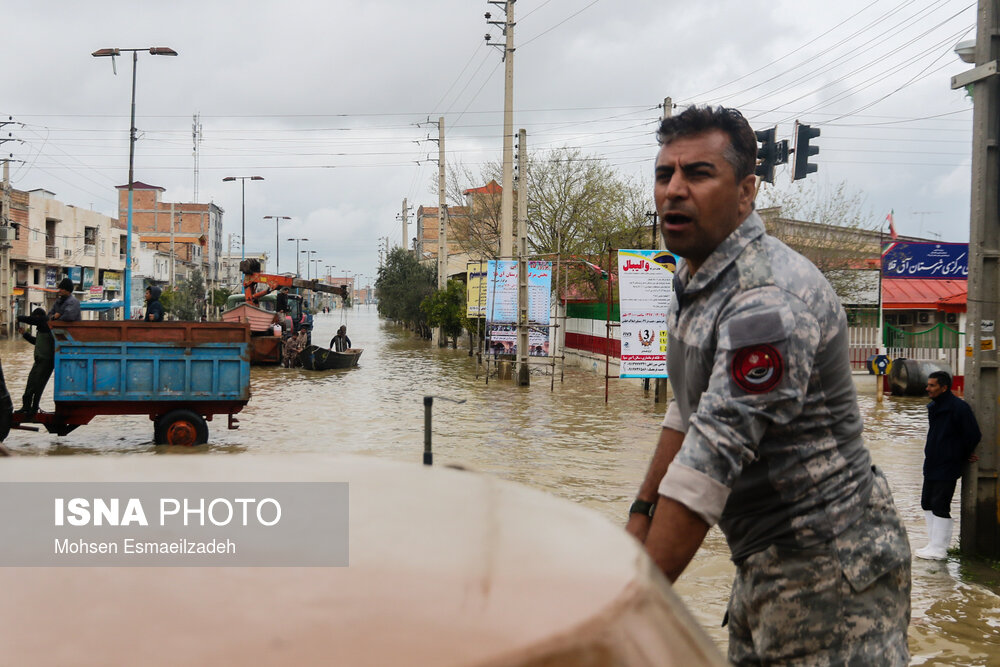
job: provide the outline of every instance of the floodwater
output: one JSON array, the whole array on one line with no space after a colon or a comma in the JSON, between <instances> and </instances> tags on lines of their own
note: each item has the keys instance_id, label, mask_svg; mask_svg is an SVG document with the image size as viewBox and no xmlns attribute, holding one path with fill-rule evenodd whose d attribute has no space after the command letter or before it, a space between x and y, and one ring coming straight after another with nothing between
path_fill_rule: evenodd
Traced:
<instances>
[{"instance_id":1,"label":"floodwater","mask_svg":"<svg viewBox=\"0 0 1000 667\"><path fill-rule=\"evenodd\" d=\"M240 429L227 431L225 418L210 423L210 444L194 448L159 448L152 443L152 422L146 417L101 417L65 437L13 430L5 443L18 455L233 455L245 452L312 452L361 454L420 463L424 444L424 396L433 394L433 447L435 464L455 464L536 487L592 508L621 525L655 444L664 406L655 404L638 381L611 380L609 403L604 404L604 375L567 367L561 382L557 367L553 392L548 367L535 367L528 389L480 376L466 349L441 349L377 318L374 307L365 306L316 317L314 342L325 346L340 324L346 324L354 346L366 349L358 368L327 372L255 367L252 371L252 400L239 416ZM1000 665L1000 573L974 563L915 561L913 565L913 615L910 630L912 665ZM919 504L923 440L926 430L925 399L889 398L879 407L872 394L863 390L859 400L874 461L885 470L915 549L927 541ZM722 534L715 528L675 588L707 631L725 652L726 632L721 626L733 570ZM18 408L33 349L20 339L0 344L4 373ZM51 410L51 382L41 407ZM958 516L958 492L952 514ZM461 405L444 399L466 400Z\"/></svg>"}]
</instances>

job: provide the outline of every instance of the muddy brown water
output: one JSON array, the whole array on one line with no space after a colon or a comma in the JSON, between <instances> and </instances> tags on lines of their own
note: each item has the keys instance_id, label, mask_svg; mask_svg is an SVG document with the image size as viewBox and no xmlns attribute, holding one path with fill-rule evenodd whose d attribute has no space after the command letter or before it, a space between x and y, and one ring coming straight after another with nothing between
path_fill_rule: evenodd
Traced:
<instances>
[{"instance_id":1,"label":"muddy brown water","mask_svg":"<svg viewBox=\"0 0 1000 667\"><path fill-rule=\"evenodd\" d=\"M527 389L508 382L476 378L476 367L464 349L439 349L378 318L373 307L363 306L350 311L317 316L313 342L326 346L340 324L346 324L354 346L365 349L358 368L326 372L254 367L251 375L252 399L240 416L240 429L229 431L223 418L209 423L211 444L195 448L164 448L152 444L152 424L147 417L100 417L66 437L13 430L5 443L18 455L234 455L246 452L279 453L319 452L361 454L419 463L423 454L424 395L467 400L461 405L437 397L433 407L433 447L435 464L456 464L535 487L587 506L621 525L657 438L663 408L643 392L639 381L612 381L609 403L604 403L604 375L570 367L550 392L550 377L537 368ZM953 558L945 562L914 561L910 646L914 665L1000 665L1000 572ZM862 378L859 402L865 421L866 439L876 463L884 469L915 548L924 545L926 536L919 504L923 440L926 430L926 400L890 397L877 406L867 378ZM724 652L727 634L721 626L733 570L722 534L715 528L675 588L707 631ZM31 363L32 347L19 339L0 343L3 369L17 408ZM52 408L51 381L41 405ZM957 492L953 515L958 516Z\"/></svg>"}]
</instances>

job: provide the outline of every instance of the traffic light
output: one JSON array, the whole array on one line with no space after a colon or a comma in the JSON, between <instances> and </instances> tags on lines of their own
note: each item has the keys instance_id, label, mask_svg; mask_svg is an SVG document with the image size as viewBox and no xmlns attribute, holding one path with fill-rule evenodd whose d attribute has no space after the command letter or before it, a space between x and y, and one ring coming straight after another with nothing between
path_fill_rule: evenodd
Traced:
<instances>
[{"instance_id":1,"label":"traffic light","mask_svg":"<svg viewBox=\"0 0 1000 667\"><path fill-rule=\"evenodd\" d=\"M818 172L818 165L809 163L809 158L819 153L819 146L810 146L810 140L820 136L820 129L796 122L795 131L795 140L793 174L793 180L798 180L804 178L810 173Z\"/></svg>"},{"instance_id":2,"label":"traffic light","mask_svg":"<svg viewBox=\"0 0 1000 667\"><path fill-rule=\"evenodd\" d=\"M757 159L760 161L755 170L755 174L761 178L761 180L773 184L777 153L777 146L775 142L776 132L776 127L768 129L755 131L756 139L761 145L757 152Z\"/></svg>"}]
</instances>

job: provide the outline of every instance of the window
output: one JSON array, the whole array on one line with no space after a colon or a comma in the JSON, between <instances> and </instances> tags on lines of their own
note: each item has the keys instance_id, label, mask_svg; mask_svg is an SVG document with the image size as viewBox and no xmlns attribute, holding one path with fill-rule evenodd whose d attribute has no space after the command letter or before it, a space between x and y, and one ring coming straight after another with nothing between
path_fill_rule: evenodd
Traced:
<instances>
[{"instance_id":1,"label":"window","mask_svg":"<svg viewBox=\"0 0 1000 667\"><path fill-rule=\"evenodd\" d=\"M33 269L33 280L31 284L36 285L40 284L40 270L38 269Z\"/></svg>"}]
</instances>

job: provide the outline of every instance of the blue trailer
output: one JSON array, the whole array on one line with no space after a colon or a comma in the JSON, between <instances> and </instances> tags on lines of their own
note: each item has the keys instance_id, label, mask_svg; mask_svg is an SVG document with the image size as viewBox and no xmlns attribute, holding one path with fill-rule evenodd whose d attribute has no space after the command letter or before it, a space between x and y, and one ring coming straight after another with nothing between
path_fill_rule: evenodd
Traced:
<instances>
[{"instance_id":1,"label":"blue trailer","mask_svg":"<svg viewBox=\"0 0 1000 667\"><path fill-rule=\"evenodd\" d=\"M65 435L99 415L147 414L154 423L154 441L159 444L192 445L208 442L208 422L217 414L227 414L229 429L238 428L237 415L250 400L250 327L245 324L221 323L114 321L89 321L68 323L50 322L55 342L54 395L56 410L51 413L38 412L31 420L47 428L47 432ZM15 428L22 428L23 415L15 414Z\"/></svg>"}]
</instances>

